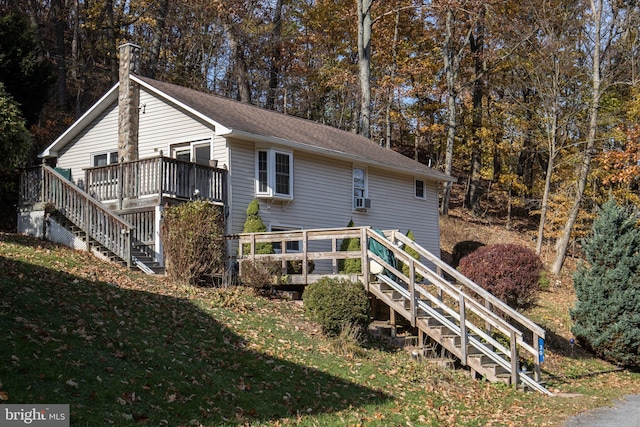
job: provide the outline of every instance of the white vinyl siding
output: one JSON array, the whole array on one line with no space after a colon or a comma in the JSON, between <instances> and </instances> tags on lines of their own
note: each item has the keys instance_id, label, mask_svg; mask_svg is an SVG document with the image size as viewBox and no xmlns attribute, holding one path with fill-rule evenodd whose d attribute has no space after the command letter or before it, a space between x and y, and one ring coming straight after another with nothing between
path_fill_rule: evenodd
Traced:
<instances>
[{"instance_id":1,"label":"white vinyl siding","mask_svg":"<svg viewBox=\"0 0 640 427\"><path fill-rule=\"evenodd\" d=\"M260 214L265 224L285 224L289 227L297 227L305 229L345 227L352 218L356 226L370 226L381 229L398 229L404 234L411 228L418 243L439 256L439 233L437 183L425 181L425 199L416 199L414 195L415 190L414 177L368 167L368 196L371 200L372 206L368 213L353 211L353 163L297 151L293 154L295 158L294 180L296 188L294 201L282 201L260 200ZM232 199L230 221L232 225L231 233L241 233L246 216L246 209L255 190L255 151L249 142L230 141L231 164L230 173Z\"/></svg>"},{"instance_id":2,"label":"white vinyl siding","mask_svg":"<svg viewBox=\"0 0 640 427\"><path fill-rule=\"evenodd\" d=\"M203 122L141 89L140 105L146 106L139 113L139 140L138 145L139 159L148 158L157 156L162 152L166 156L170 156L170 148L171 144L186 143L207 138L214 143L214 147L210 150L212 158L219 160L219 166L229 163L226 151L226 140L221 137L214 137L214 130L211 125ZM118 151L118 113L117 102L112 102L104 112L82 130L77 137L60 151L57 163L58 167L71 169L72 179L76 183L84 178L84 168L92 166L92 154Z\"/></svg>"},{"instance_id":3,"label":"white vinyl siding","mask_svg":"<svg viewBox=\"0 0 640 427\"><path fill-rule=\"evenodd\" d=\"M57 166L61 168L71 169L71 180L77 183L84 180L84 173L83 169L92 166L92 154L97 153L103 153L111 151L117 151L118 147L118 122L117 103L113 103L100 115L96 119L83 129L75 139L61 150L57 162Z\"/></svg>"}]
</instances>

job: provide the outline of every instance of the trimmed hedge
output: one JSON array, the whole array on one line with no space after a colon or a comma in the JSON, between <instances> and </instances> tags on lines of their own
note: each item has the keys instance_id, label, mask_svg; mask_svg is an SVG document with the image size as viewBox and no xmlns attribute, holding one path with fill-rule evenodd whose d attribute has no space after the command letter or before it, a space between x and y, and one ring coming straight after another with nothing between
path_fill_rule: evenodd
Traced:
<instances>
[{"instance_id":1,"label":"trimmed hedge","mask_svg":"<svg viewBox=\"0 0 640 427\"><path fill-rule=\"evenodd\" d=\"M330 336L337 336L348 325L364 328L369 324L370 320L369 314L370 306L367 294L361 282L354 282L344 279L339 279L327 277L323 277L319 281L307 286L303 294L304 307L305 313L309 319L319 323L324 333Z\"/></svg>"}]
</instances>

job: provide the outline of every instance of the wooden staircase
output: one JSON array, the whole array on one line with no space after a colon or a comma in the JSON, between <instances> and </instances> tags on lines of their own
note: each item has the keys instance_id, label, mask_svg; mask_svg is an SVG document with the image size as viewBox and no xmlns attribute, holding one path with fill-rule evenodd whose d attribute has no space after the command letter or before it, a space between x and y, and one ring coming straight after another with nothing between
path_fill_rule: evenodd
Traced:
<instances>
[{"instance_id":1,"label":"wooden staircase","mask_svg":"<svg viewBox=\"0 0 640 427\"><path fill-rule=\"evenodd\" d=\"M545 394L551 394L540 382L540 364L544 339L544 330L437 258L402 234L393 232L390 239L372 230L369 234L369 255L371 270L385 269L366 281L370 293L417 329L419 346L423 343L426 335L456 358L474 374L493 382L501 382L538 391ZM385 247L395 260L409 266L410 273L407 277L397 265L371 251L371 239ZM409 246L418 252L425 263L416 260L403 250L402 246ZM451 282L435 272L433 267L446 272L456 283ZM533 373L523 370L525 364L534 367ZM425 278L421 284L414 281L419 275ZM432 263L432 267L425 264Z\"/></svg>"},{"instance_id":2,"label":"wooden staircase","mask_svg":"<svg viewBox=\"0 0 640 427\"><path fill-rule=\"evenodd\" d=\"M431 253L396 230L379 231L368 227L307 230L291 230L282 232L242 233L235 236L240 247L249 249L239 257L241 269L243 259L253 260L278 261L282 262L282 274L287 274L286 265L287 261L300 261L303 268L302 274L288 276L289 284L306 285L327 276L359 279L372 296L390 308L390 318L403 317L418 331L418 345L424 346L426 337L439 344L473 373L490 381L501 382L551 395L541 382L541 364L544 358L545 330L485 290ZM257 254L256 249L262 243L279 243L285 250L288 242L295 242L303 249L299 252L272 254ZM338 268L339 260L360 259L362 270L359 276L340 274ZM312 274L305 269L309 261L331 263L331 271ZM357 239L365 243L359 250L343 251L338 250L343 239ZM406 252L405 248L411 248L421 256L419 261ZM409 267L406 275L400 263Z\"/></svg>"},{"instance_id":3,"label":"wooden staircase","mask_svg":"<svg viewBox=\"0 0 640 427\"><path fill-rule=\"evenodd\" d=\"M135 229L132 225L70 182L53 169L47 166L43 166L42 173L42 199L51 218L77 238L86 244L87 250L96 250L109 260L131 268L137 268L148 274L164 273L164 268L155 260L149 247L135 238Z\"/></svg>"}]
</instances>

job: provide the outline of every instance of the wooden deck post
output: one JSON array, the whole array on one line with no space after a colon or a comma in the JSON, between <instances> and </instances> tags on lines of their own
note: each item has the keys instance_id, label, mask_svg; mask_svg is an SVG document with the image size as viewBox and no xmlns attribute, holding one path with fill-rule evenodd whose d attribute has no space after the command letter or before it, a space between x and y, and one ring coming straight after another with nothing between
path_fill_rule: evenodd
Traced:
<instances>
[{"instance_id":1,"label":"wooden deck post","mask_svg":"<svg viewBox=\"0 0 640 427\"><path fill-rule=\"evenodd\" d=\"M360 242L361 250L361 267L364 283L365 289L369 292L369 272L368 251L368 247L367 228L362 227L361 232Z\"/></svg>"},{"instance_id":2,"label":"wooden deck post","mask_svg":"<svg viewBox=\"0 0 640 427\"><path fill-rule=\"evenodd\" d=\"M417 307L415 285L416 287L415 278L415 263L412 261L410 261L409 266L409 279L410 301L410 313L411 317L410 322L412 327L416 326Z\"/></svg>"},{"instance_id":3,"label":"wooden deck post","mask_svg":"<svg viewBox=\"0 0 640 427\"><path fill-rule=\"evenodd\" d=\"M517 347L516 334L515 330L512 330L510 339L511 361L511 381L513 386L517 388L519 381L519 374L518 370L519 366Z\"/></svg>"},{"instance_id":4,"label":"wooden deck post","mask_svg":"<svg viewBox=\"0 0 640 427\"><path fill-rule=\"evenodd\" d=\"M464 294L460 293L459 298L460 327L461 339L461 360L464 365L468 365L467 356L468 334L468 330L466 324L466 310Z\"/></svg>"}]
</instances>

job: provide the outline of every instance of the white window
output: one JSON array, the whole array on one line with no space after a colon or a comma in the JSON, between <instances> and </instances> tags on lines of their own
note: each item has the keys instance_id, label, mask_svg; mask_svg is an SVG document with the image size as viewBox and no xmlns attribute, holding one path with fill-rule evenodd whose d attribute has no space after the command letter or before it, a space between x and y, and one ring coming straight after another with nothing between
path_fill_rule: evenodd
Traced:
<instances>
[{"instance_id":1,"label":"white window","mask_svg":"<svg viewBox=\"0 0 640 427\"><path fill-rule=\"evenodd\" d=\"M203 165L209 165L209 160L212 158L211 153L211 138L207 138L185 143L171 145L170 150L172 157L178 160L197 163Z\"/></svg>"},{"instance_id":2,"label":"white window","mask_svg":"<svg viewBox=\"0 0 640 427\"><path fill-rule=\"evenodd\" d=\"M118 154L117 149L113 151L106 152L100 153L95 153L91 155L92 159L91 164L93 167L104 166L118 163Z\"/></svg>"},{"instance_id":3,"label":"white window","mask_svg":"<svg viewBox=\"0 0 640 427\"><path fill-rule=\"evenodd\" d=\"M291 199L293 196L293 158L292 153L288 152L270 149L257 150L256 155L256 193L258 197L267 197Z\"/></svg>"},{"instance_id":4,"label":"white window","mask_svg":"<svg viewBox=\"0 0 640 427\"><path fill-rule=\"evenodd\" d=\"M286 244L286 253L297 252L301 251L301 241L287 241ZM279 225L270 225L270 231L285 231L300 230L301 228L281 226ZM273 242L272 245L275 253L282 253L281 242Z\"/></svg>"},{"instance_id":5,"label":"white window","mask_svg":"<svg viewBox=\"0 0 640 427\"><path fill-rule=\"evenodd\" d=\"M358 167L353 167L353 209L357 211L366 211L370 208L371 204L370 200L367 198L368 194L367 187L367 173L366 169Z\"/></svg>"},{"instance_id":6,"label":"white window","mask_svg":"<svg viewBox=\"0 0 640 427\"><path fill-rule=\"evenodd\" d=\"M426 199L426 189L425 180L415 179L415 197L421 199Z\"/></svg>"}]
</instances>

